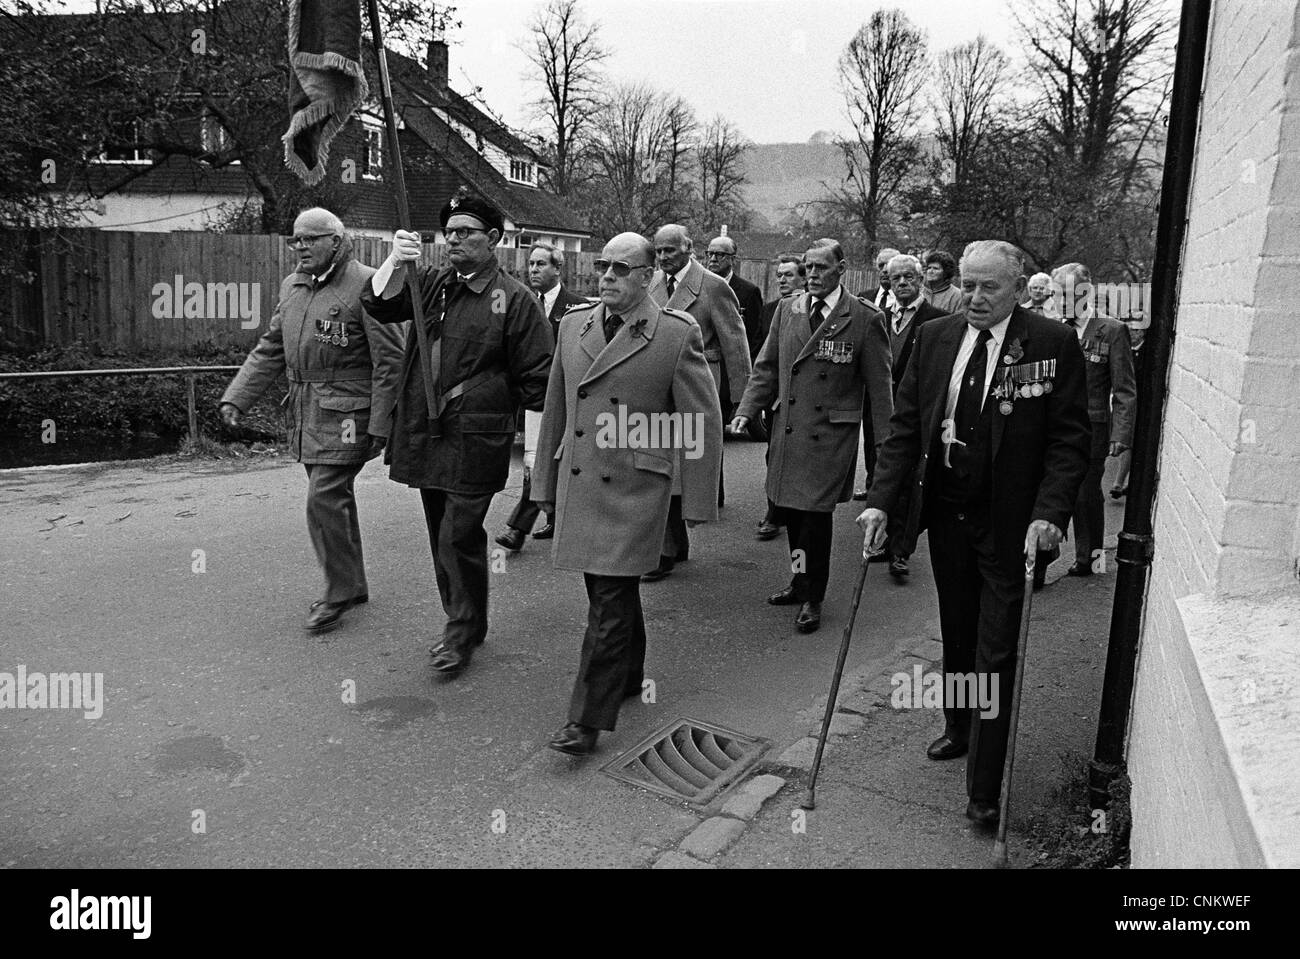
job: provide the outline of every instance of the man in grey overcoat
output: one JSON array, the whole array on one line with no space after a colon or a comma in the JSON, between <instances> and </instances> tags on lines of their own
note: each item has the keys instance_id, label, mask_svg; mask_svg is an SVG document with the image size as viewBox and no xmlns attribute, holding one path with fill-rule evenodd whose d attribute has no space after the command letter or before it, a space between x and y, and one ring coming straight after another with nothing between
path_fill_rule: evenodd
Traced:
<instances>
[{"instance_id":1,"label":"man in grey overcoat","mask_svg":"<svg viewBox=\"0 0 1300 959\"><path fill-rule=\"evenodd\" d=\"M891 352L880 311L851 294L840 283L846 263L839 242L821 239L804 257L808 291L782 299L731 427L741 432L750 420L775 402L766 488L786 526L791 553L792 583L767 598L771 605L800 605L795 628L804 633L818 630L828 577L835 505L851 500L859 429L865 415L871 419L876 444L885 439L892 410Z\"/></svg>"},{"instance_id":2,"label":"man in grey overcoat","mask_svg":"<svg viewBox=\"0 0 1300 959\"><path fill-rule=\"evenodd\" d=\"M554 561L557 568L583 570L589 601L589 616L567 724L552 737L551 748L580 756L593 750L599 730L614 730L621 700L641 691L646 639L639 587L641 576L656 565L668 517L674 472L680 473L682 513L690 525L716 519L722 421L715 380L708 369L699 325L685 312L659 308L647 294L655 257L651 243L637 233L623 233L610 240L597 260L601 304L571 310L563 317L548 387L532 479L532 495L542 508L555 507Z\"/></svg>"},{"instance_id":3,"label":"man in grey overcoat","mask_svg":"<svg viewBox=\"0 0 1300 959\"><path fill-rule=\"evenodd\" d=\"M325 209L305 209L296 219L290 245L298 252L299 269L284 280L272 321L219 401L223 421L232 428L283 371L290 383L286 406L292 451L308 472L307 519L309 533L326 581L325 597L313 604L304 627L318 633L336 626L346 609L369 600L353 481L364 464L384 449L402 360L402 330L377 323L362 308L359 296L375 270L354 260L342 221Z\"/></svg>"}]
</instances>

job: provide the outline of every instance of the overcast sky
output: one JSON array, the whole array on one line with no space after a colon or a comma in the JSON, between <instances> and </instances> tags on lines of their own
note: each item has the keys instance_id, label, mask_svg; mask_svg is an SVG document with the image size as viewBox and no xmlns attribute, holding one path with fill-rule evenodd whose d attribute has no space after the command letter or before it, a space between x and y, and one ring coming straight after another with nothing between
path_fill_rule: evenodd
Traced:
<instances>
[{"instance_id":1,"label":"overcast sky","mask_svg":"<svg viewBox=\"0 0 1300 959\"><path fill-rule=\"evenodd\" d=\"M720 112L735 123L746 136L758 143L804 142L818 130L840 130L847 127L835 61L855 31L876 9L900 7L927 33L931 50L939 50L973 39L981 32L1012 53L1015 28L1006 0L630 0L582 0L588 16L601 24L603 38L612 55L605 65L612 79L643 81L681 94L704 120ZM524 78L530 66L515 44L527 35L526 24L541 4L532 0L463 0L457 10L463 27L452 36L462 41L451 48L451 86L463 93L478 85L486 102L510 124L524 127L528 118L526 103L537 96L537 83Z\"/></svg>"}]
</instances>

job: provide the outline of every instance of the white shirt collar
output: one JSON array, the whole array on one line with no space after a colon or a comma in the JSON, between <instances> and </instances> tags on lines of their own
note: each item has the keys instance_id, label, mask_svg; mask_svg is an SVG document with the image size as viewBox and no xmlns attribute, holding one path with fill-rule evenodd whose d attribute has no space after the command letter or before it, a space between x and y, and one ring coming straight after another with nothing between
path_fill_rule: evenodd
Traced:
<instances>
[{"instance_id":1,"label":"white shirt collar","mask_svg":"<svg viewBox=\"0 0 1300 959\"><path fill-rule=\"evenodd\" d=\"M676 273L673 276L676 285L680 286L684 281L685 276L692 264L692 261L688 259L687 263Z\"/></svg>"},{"instance_id":2,"label":"white shirt collar","mask_svg":"<svg viewBox=\"0 0 1300 959\"><path fill-rule=\"evenodd\" d=\"M841 293L841 289L839 285L823 298L820 298L825 305L825 312L828 317L834 310L839 301ZM809 308L810 312L815 307L818 297L810 293L809 295L810 299Z\"/></svg>"},{"instance_id":3,"label":"white shirt collar","mask_svg":"<svg viewBox=\"0 0 1300 959\"><path fill-rule=\"evenodd\" d=\"M558 298L562 284L558 281L551 289L543 294L543 310L546 316L549 317Z\"/></svg>"}]
</instances>

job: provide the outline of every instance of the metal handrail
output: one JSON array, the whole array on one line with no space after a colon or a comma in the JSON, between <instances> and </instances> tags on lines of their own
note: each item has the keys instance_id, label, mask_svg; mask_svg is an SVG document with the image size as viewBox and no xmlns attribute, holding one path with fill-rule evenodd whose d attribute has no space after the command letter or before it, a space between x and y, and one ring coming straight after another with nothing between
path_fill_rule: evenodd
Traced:
<instances>
[{"instance_id":1,"label":"metal handrail","mask_svg":"<svg viewBox=\"0 0 1300 959\"><path fill-rule=\"evenodd\" d=\"M91 370L43 371L8 373L0 373L0 380L13 379L34 379L76 377L186 374L187 380L187 394L189 435L193 441L197 441L200 435L197 415L196 392L196 377L200 373L239 372L241 366L182 366L180 367L99 369Z\"/></svg>"}]
</instances>

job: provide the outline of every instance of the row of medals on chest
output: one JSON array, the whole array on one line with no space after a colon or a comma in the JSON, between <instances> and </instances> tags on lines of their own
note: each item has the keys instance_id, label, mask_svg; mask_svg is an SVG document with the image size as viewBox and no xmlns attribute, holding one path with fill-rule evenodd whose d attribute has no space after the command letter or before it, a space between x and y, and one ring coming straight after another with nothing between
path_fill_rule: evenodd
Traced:
<instances>
[{"instance_id":1,"label":"row of medals on chest","mask_svg":"<svg viewBox=\"0 0 1300 959\"><path fill-rule=\"evenodd\" d=\"M1011 415L1016 400L1040 397L1053 391L1052 377L1056 375L1056 359L1049 359L1000 368L995 375L996 383L989 396L999 401L998 410L1001 415ZM1012 357L1006 356L1003 363L1012 363ZM974 386L973 380L969 385Z\"/></svg>"},{"instance_id":2,"label":"row of medals on chest","mask_svg":"<svg viewBox=\"0 0 1300 959\"><path fill-rule=\"evenodd\" d=\"M346 331L346 321L341 321L330 319L316 319L315 323L317 332L314 333L314 339L323 344L338 347L347 347L349 343L349 338ZM337 307L330 311L331 316L337 315Z\"/></svg>"}]
</instances>

